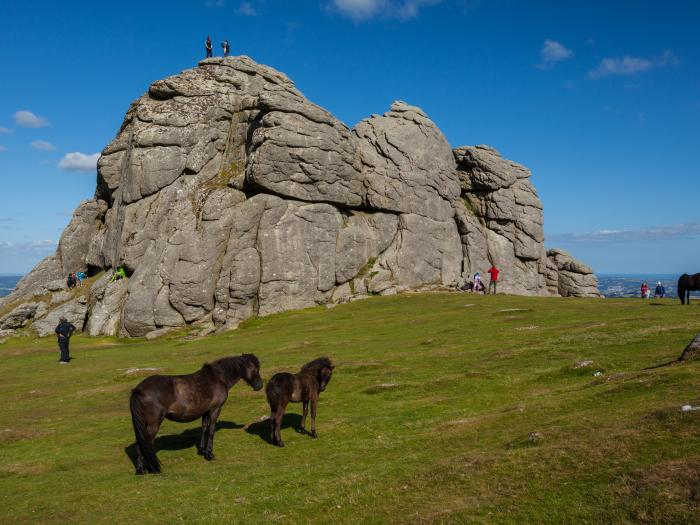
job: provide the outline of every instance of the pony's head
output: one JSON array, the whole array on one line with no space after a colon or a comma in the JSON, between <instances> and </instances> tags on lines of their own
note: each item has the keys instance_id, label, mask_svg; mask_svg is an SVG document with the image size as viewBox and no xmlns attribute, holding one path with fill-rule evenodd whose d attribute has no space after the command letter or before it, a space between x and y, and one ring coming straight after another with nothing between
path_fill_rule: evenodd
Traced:
<instances>
[{"instance_id":1,"label":"pony's head","mask_svg":"<svg viewBox=\"0 0 700 525\"><path fill-rule=\"evenodd\" d=\"M323 392L326 388L332 376L333 371L335 367L327 357L320 357L308 363L302 367L302 371L313 373L315 376L319 386L319 392Z\"/></svg>"},{"instance_id":2,"label":"pony's head","mask_svg":"<svg viewBox=\"0 0 700 525\"><path fill-rule=\"evenodd\" d=\"M260 363L257 357L253 354L242 354L244 364L242 377L254 390L258 391L262 389L263 383L259 373Z\"/></svg>"}]
</instances>

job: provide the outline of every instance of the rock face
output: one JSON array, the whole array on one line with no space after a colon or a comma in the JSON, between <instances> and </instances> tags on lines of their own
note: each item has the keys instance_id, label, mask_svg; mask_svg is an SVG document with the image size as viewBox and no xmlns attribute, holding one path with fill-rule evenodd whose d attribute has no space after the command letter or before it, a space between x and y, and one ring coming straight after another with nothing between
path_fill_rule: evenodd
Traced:
<instances>
[{"instance_id":1,"label":"rock face","mask_svg":"<svg viewBox=\"0 0 700 525\"><path fill-rule=\"evenodd\" d=\"M555 287L560 296L588 297L601 297L597 287L598 281L591 268L584 264L572 258L565 250L548 250L547 255L550 266L550 270L548 274L548 286Z\"/></svg>"},{"instance_id":2,"label":"rock face","mask_svg":"<svg viewBox=\"0 0 700 525\"><path fill-rule=\"evenodd\" d=\"M153 83L146 94L132 104L115 139L105 148L99 161L95 199L81 203L61 238L56 254L41 262L3 303L16 304L55 289L69 271L108 272L92 285L88 299L65 302L31 325L42 334L61 314L91 334L141 335L198 322L229 329L249 317L376 294L391 294L411 289L448 289L476 271L485 272L493 263L502 270L501 291L515 294L597 296L596 280L588 268L560 251L544 252L542 206L525 167L502 158L494 148L465 146L452 150L442 133L421 109L396 101L385 115L374 115L350 129L326 111L305 99L285 75L244 57L208 58L195 68ZM118 266L125 267L128 279L110 283L108 275Z\"/></svg>"}]
</instances>

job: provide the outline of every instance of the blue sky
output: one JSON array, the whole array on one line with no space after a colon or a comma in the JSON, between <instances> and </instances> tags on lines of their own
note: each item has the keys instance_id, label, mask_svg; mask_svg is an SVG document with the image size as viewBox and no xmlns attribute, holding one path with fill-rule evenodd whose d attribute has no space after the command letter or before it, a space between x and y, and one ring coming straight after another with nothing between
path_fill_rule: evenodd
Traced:
<instances>
[{"instance_id":1,"label":"blue sky","mask_svg":"<svg viewBox=\"0 0 700 525\"><path fill-rule=\"evenodd\" d=\"M698 199L700 134L700 5L692 1L663 2L625 1L608 2L421 0L203 0L159 2L69 2L4 0L0 6L0 94L0 272L25 272L52 250L74 207L95 192L95 156L113 138L128 107L155 80L197 65L208 33L217 44L228 37L234 54L245 54L285 72L308 97L351 126L369 114L384 112L398 98L424 108L453 146L487 143L532 169L534 183L544 203L547 245L564 247L600 272L700 272L700 216Z\"/></svg>"}]
</instances>

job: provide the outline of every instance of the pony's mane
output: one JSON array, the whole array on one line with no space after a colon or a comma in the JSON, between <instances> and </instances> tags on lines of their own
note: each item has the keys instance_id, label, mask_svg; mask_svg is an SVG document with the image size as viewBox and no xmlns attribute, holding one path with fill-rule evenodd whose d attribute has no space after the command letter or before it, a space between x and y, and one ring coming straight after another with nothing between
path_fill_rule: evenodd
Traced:
<instances>
[{"instance_id":1,"label":"pony's mane","mask_svg":"<svg viewBox=\"0 0 700 525\"><path fill-rule=\"evenodd\" d=\"M321 357L309 362L304 365L301 369L302 372L314 371L324 367L333 368L332 362L329 358L325 357Z\"/></svg>"},{"instance_id":2,"label":"pony's mane","mask_svg":"<svg viewBox=\"0 0 700 525\"><path fill-rule=\"evenodd\" d=\"M252 354L241 354L243 355L225 357L215 361L210 365L219 367L223 370L227 377L230 377L235 374L241 377L247 363L253 363L259 370L260 364L258 358Z\"/></svg>"}]
</instances>

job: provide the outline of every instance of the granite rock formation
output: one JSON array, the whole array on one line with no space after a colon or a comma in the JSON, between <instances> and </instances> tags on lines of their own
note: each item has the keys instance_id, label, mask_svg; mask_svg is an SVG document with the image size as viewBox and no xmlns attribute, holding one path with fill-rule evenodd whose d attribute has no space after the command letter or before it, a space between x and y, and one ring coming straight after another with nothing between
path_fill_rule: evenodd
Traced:
<instances>
[{"instance_id":1,"label":"granite rock formation","mask_svg":"<svg viewBox=\"0 0 700 525\"><path fill-rule=\"evenodd\" d=\"M147 93L132 104L116 137L104 150L99 161L95 198L80 205L62 236L56 254L42 261L4 302L4 306L32 302L10 316L8 327L29 322L42 334L58 315L66 315L92 335L144 336L155 331L197 323L220 329L232 328L249 317L378 294L425 289L453 289L459 281L494 264L502 269L500 291L513 294L598 296L597 281L590 269L561 251L544 251L542 206L525 167L510 161L488 146L466 146L452 150L442 133L421 109L396 101L385 115L374 115L350 129L325 110L307 100L285 75L245 57L207 58L195 68L153 83ZM56 290L69 271L106 272L84 293L37 318L38 304L36 297ZM120 265L126 269L128 279L109 283L109 274Z\"/></svg>"}]
</instances>

